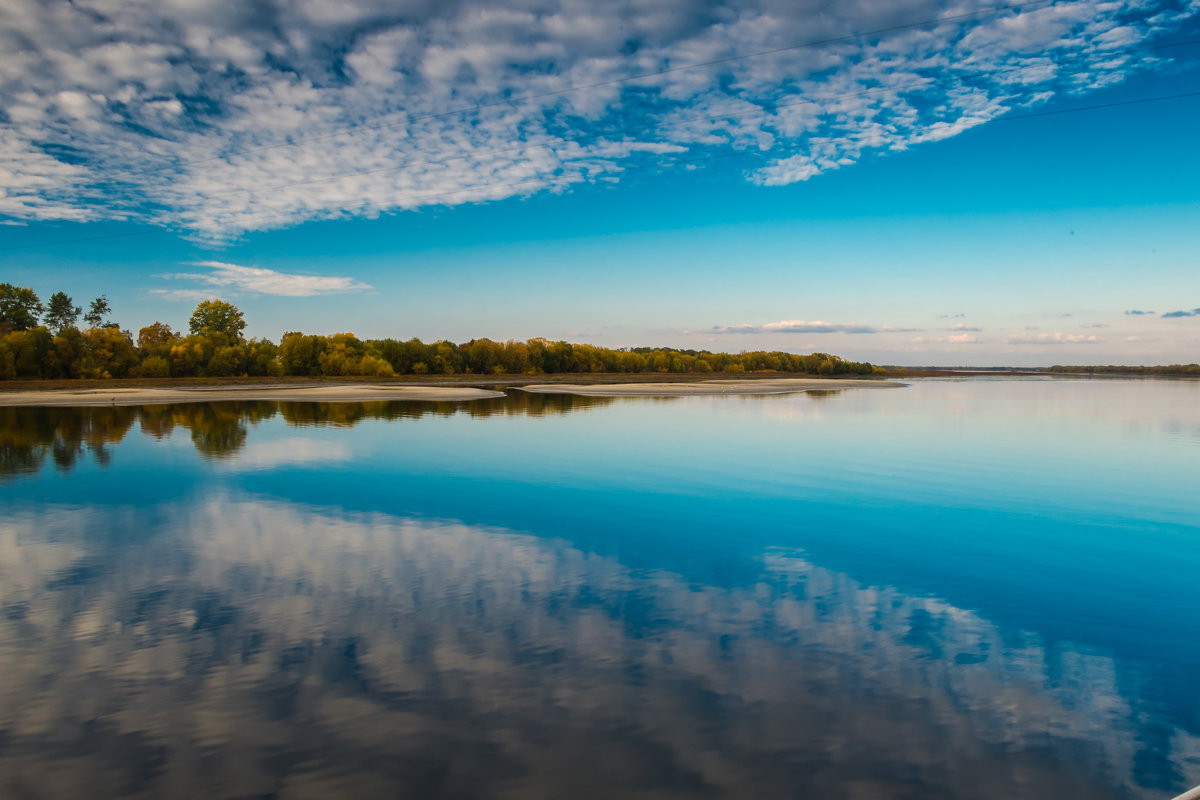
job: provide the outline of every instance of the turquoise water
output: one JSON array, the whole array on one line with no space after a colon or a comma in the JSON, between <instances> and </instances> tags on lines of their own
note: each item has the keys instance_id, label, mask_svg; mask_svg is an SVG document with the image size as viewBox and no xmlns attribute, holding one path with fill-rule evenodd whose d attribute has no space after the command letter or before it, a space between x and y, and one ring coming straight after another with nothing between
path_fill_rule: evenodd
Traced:
<instances>
[{"instance_id":1,"label":"turquoise water","mask_svg":"<svg viewBox=\"0 0 1200 800\"><path fill-rule=\"evenodd\" d=\"M751 397L623 399L523 395L464 404L238 404L81 409L0 409L0 797L483 797L1168 798L1200 781L1200 383L1179 380L919 380L904 388Z\"/></svg>"}]
</instances>

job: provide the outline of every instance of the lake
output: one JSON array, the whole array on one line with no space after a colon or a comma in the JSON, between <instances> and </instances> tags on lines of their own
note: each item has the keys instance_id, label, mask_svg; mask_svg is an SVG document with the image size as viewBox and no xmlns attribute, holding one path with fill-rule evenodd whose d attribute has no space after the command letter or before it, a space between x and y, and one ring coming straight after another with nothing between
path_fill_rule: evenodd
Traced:
<instances>
[{"instance_id":1,"label":"lake","mask_svg":"<svg viewBox=\"0 0 1200 800\"><path fill-rule=\"evenodd\" d=\"M1200 782L1200 381L1009 379L917 380L905 388L736 397L614 398L524 394L464 403L231 403L136 407L0 408L0 798L218 798L441 797L1163 798Z\"/></svg>"}]
</instances>

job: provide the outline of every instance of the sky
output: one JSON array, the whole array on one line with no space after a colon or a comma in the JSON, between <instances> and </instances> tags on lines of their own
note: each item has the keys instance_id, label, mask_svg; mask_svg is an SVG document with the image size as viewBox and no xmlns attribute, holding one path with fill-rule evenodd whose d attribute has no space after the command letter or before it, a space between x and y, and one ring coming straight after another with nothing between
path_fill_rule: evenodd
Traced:
<instances>
[{"instance_id":1,"label":"sky","mask_svg":"<svg viewBox=\"0 0 1200 800\"><path fill-rule=\"evenodd\" d=\"M1200 1L870 2L643 0L599 4L575 0L517 0L502 5L468 0L7 0L0 8L0 281L71 294L78 303L106 293L118 322L133 331L158 319L182 329L197 300L220 296L245 311L249 335L277 339L285 330L451 340L546 337L614 347L652 345L729 350L823 351L888 365L1014 365L1196 362L1200 351Z\"/></svg>"}]
</instances>

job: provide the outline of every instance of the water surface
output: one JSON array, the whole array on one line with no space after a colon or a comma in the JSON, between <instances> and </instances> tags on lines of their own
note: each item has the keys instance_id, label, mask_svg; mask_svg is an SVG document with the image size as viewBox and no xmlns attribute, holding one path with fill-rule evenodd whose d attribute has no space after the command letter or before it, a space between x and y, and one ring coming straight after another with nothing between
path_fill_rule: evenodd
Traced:
<instances>
[{"instance_id":1,"label":"water surface","mask_svg":"<svg viewBox=\"0 0 1200 800\"><path fill-rule=\"evenodd\" d=\"M720 398L624 399L526 395L473 403L227 404L81 409L0 409L0 797L477 797L1164 798L1200 782L1200 383L1183 381L973 380L919 381L904 389Z\"/></svg>"}]
</instances>

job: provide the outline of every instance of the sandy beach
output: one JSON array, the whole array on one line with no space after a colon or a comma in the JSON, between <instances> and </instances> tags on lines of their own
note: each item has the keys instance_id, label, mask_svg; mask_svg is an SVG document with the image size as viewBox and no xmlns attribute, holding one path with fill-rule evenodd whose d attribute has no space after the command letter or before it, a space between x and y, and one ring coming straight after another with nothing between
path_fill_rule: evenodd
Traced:
<instances>
[{"instance_id":1,"label":"sandy beach","mask_svg":"<svg viewBox=\"0 0 1200 800\"><path fill-rule=\"evenodd\" d=\"M602 384L536 384L519 387L523 391L539 393L560 393L591 396L663 396L748 395L775 394L795 392L852 389L878 389L903 387L904 383L878 380L842 380L811 378L784 378L744 380L732 379L685 382Z\"/></svg>"},{"instance_id":2,"label":"sandy beach","mask_svg":"<svg viewBox=\"0 0 1200 800\"><path fill-rule=\"evenodd\" d=\"M337 385L333 386L280 386L213 388L126 388L0 392L0 406L118 406L233 401L358 402L388 400L461 401L504 397L502 392L467 387L449 386L362 385Z\"/></svg>"}]
</instances>

